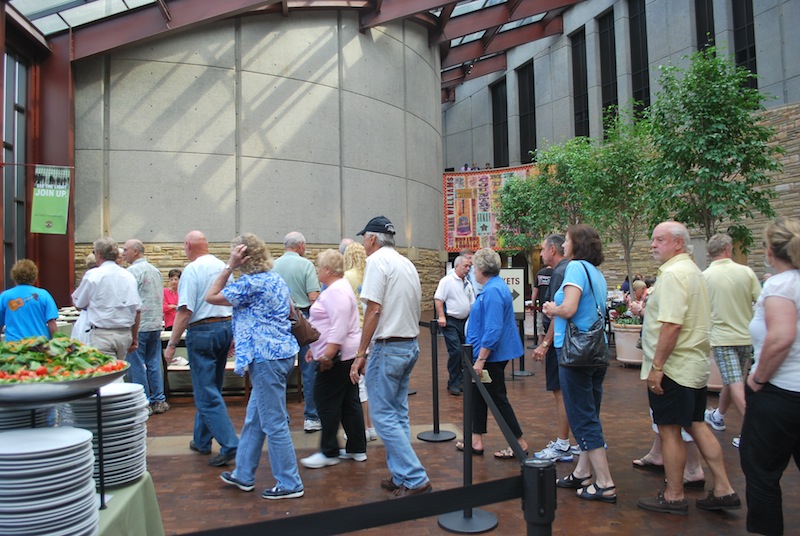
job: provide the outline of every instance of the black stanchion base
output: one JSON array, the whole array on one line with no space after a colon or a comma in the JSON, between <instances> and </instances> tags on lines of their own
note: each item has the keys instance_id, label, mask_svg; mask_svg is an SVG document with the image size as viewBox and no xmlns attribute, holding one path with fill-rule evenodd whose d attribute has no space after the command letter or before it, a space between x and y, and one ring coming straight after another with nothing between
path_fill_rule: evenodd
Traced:
<instances>
[{"instance_id":1,"label":"black stanchion base","mask_svg":"<svg viewBox=\"0 0 800 536\"><path fill-rule=\"evenodd\" d=\"M498 521L495 515L479 509L473 509L471 518L465 517L464 512L460 511L441 515L438 519L438 525L443 529L449 532L463 534L474 534L486 532L493 530L498 526Z\"/></svg>"},{"instance_id":2,"label":"black stanchion base","mask_svg":"<svg viewBox=\"0 0 800 536\"><path fill-rule=\"evenodd\" d=\"M408 397L409 396L417 394L417 390L415 389L409 389L408 393Z\"/></svg>"},{"instance_id":3,"label":"black stanchion base","mask_svg":"<svg viewBox=\"0 0 800 536\"><path fill-rule=\"evenodd\" d=\"M513 371L512 375L516 377L525 377L532 376L536 373L530 371L522 370L516 370L514 371Z\"/></svg>"},{"instance_id":4,"label":"black stanchion base","mask_svg":"<svg viewBox=\"0 0 800 536\"><path fill-rule=\"evenodd\" d=\"M429 442L444 442L453 440L456 436L455 432L447 431L442 431L436 432L432 430L424 431L418 434L417 437L418 439Z\"/></svg>"}]
</instances>

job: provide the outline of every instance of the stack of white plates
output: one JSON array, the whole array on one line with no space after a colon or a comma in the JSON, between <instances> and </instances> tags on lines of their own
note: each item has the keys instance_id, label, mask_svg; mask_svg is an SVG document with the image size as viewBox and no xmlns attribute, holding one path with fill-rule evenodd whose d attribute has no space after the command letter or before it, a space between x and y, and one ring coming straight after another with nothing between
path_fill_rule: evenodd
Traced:
<instances>
[{"instance_id":1,"label":"stack of white plates","mask_svg":"<svg viewBox=\"0 0 800 536\"><path fill-rule=\"evenodd\" d=\"M94 455L91 446L92 434L86 430L68 427L53 427L0 432L0 535L28 535L75 536L96 534L99 519L93 474Z\"/></svg>"},{"instance_id":2,"label":"stack of white plates","mask_svg":"<svg viewBox=\"0 0 800 536\"><path fill-rule=\"evenodd\" d=\"M145 396L141 385L133 383L111 383L101 388L103 437L104 475L106 486L117 486L136 480L146 471L146 425L149 402ZM99 485L99 464L97 415L95 396L72 402L75 425L91 431L94 435L93 446L96 455L95 478Z\"/></svg>"},{"instance_id":3,"label":"stack of white plates","mask_svg":"<svg viewBox=\"0 0 800 536\"><path fill-rule=\"evenodd\" d=\"M0 409L0 431L6 430L36 427L42 427L47 425L47 411L41 407L34 409L27 409L23 410L13 409Z\"/></svg>"}]
</instances>

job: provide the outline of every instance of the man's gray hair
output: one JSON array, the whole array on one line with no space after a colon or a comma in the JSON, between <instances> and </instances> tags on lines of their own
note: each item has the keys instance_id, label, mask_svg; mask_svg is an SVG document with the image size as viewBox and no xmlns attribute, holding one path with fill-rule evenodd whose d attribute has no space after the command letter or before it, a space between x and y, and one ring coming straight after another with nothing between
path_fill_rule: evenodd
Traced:
<instances>
[{"instance_id":1,"label":"man's gray hair","mask_svg":"<svg viewBox=\"0 0 800 536\"><path fill-rule=\"evenodd\" d=\"M105 261L110 261L115 262L119 254L119 248L116 241L109 237L104 237L95 241L93 245L93 249L96 255L103 259Z\"/></svg>"},{"instance_id":2,"label":"man's gray hair","mask_svg":"<svg viewBox=\"0 0 800 536\"><path fill-rule=\"evenodd\" d=\"M387 233L381 233L377 232L367 231L364 236L376 236L378 244L382 247L395 247L394 235Z\"/></svg>"},{"instance_id":3,"label":"man's gray hair","mask_svg":"<svg viewBox=\"0 0 800 536\"><path fill-rule=\"evenodd\" d=\"M713 258L718 257L724 254L728 247L732 247L732 239L728 234L717 233L708 240L707 245L707 252L709 256Z\"/></svg>"},{"instance_id":4,"label":"man's gray hair","mask_svg":"<svg viewBox=\"0 0 800 536\"><path fill-rule=\"evenodd\" d=\"M132 239L130 240L133 250L135 251L139 254L144 254L145 250L144 246L141 240L136 239Z\"/></svg>"},{"instance_id":5,"label":"man's gray hair","mask_svg":"<svg viewBox=\"0 0 800 536\"><path fill-rule=\"evenodd\" d=\"M454 259L453 266L454 268L459 266L463 264L466 260L467 259L463 256L459 255Z\"/></svg>"},{"instance_id":6,"label":"man's gray hair","mask_svg":"<svg viewBox=\"0 0 800 536\"><path fill-rule=\"evenodd\" d=\"M684 225L678 222L670 222L673 224L668 226L668 232L673 238L682 240L684 244L683 248L684 252L691 255L694 247L691 243L691 238L687 229Z\"/></svg>"},{"instance_id":7,"label":"man's gray hair","mask_svg":"<svg viewBox=\"0 0 800 536\"><path fill-rule=\"evenodd\" d=\"M289 233L285 236L283 240L283 244L285 249L292 248L296 248L304 244L306 244L306 240L302 233L295 231Z\"/></svg>"},{"instance_id":8,"label":"man's gray hair","mask_svg":"<svg viewBox=\"0 0 800 536\"><path fill-rule=\"evenodd\" d=\"M564 250L563 245L565 241L565 235L556 233L552 233L545 236L544 241L545 243L554 246L559 256L564 256Z\"/></svg>"},{"instance_id":9,"label":"man's gray hair","mask_svg":"<svg viewBox=\"0 0 800 536\"><path fill-rule=\"evenodd\" d=\"M344 255L346 249L350 244L354 242L351 238L345 238L340 242L339 249L340 254Z\"/></svg>"}]
</instances>

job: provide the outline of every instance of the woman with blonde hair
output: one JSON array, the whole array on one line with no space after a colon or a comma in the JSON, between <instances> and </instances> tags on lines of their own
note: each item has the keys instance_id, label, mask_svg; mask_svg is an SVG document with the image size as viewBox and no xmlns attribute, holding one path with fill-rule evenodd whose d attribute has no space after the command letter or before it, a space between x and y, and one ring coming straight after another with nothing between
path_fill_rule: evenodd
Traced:
<instances>
[{"instance_id":1,"label":"woman with blonde hair","mask_svg":"<svg viewBox=\"0 0 800 536\"><path fill-rule=\"evenodd\" d=\"M784 533L780 480L791 458L800 468L800 336L800 220L791 218L778 218L766 228L765 234L767 263L777 272L766 281L756 304L750 326L755 362L745 384L746 411L743 424L740 445L740 463L746 479L746 497L748 508L746 527L749 532L776 535Z\"/></svg>"},{"instance_id":2,"label":"woman with blonde hair","mask_svg":"<svg viewBox=\"0 0 800 536\"><path fill-rule=\"evenodd\" d=\"M301 497L304 493L289 427L286 403L286 387L288 378L293 370L299 346L292 333L289 319L290 293L285 281L276 273L272 271L273 261L265 243L254 234L247 233L232 239L230 259L207 293L206 301L214 305L233 306L233 329L235 344L235 373L241 376L248 370L252 387L236 456L236 469L220 474L223 481L244 491L250 491L254 488L255 476L266 437L271 470L277 485L264 491L261 496L266 499L283 499ZM226 285L234 269L239 269L243 275L233 283Z\"/></svg>"}]
</instances>

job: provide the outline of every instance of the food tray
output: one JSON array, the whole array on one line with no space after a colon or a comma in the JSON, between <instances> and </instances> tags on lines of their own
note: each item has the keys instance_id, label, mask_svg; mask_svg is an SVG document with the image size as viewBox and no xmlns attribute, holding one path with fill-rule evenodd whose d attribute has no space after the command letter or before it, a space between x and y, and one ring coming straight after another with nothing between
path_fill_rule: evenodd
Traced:
<instances>
[{"instance_id":1,"label":"food tray","mask_svg":"<svg viewBox=\"0 0 800 536\"><path fill-rule=\"evenodd\" d=\"M28 382L0 385L0 406L29 406L34 407L38 405L62 402L87 396L94 390L112 382L126 373L130 365L126 364L124 369L102 375L73 380L58 382Z\"/></svg>"}]
</instances>

